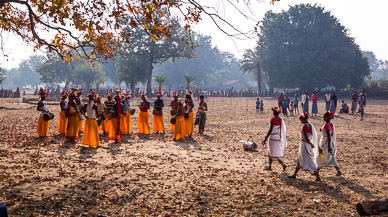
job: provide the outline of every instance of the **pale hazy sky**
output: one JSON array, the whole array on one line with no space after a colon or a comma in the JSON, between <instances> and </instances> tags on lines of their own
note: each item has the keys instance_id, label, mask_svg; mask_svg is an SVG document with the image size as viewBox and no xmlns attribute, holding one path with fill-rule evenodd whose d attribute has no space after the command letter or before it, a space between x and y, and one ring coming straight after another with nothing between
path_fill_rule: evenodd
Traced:
<instances>
[{"instance_id":1,"label":"pale hazy sky","mask_svg":"<svg viewBox=\"0 0 388 217\"><path fill-rule=\"evenodd\" d=\"M226 4L226 0L224 5L222 0L199 0L207 4L217 5L219 13L236 27L245 32L251 31L255 25L256 21L260 21L263 17L266 11L271 10L278 12L289 7L289 5L293 5L301 3L317 3L324 7L340 20L342 25L349 29L351 37L354 37L357 44L359 44L361 49L367 51L373 51L376 55L378 59L388 60L388 0L282 0L274 5L269 4L269 0L251 0L251 7L252 13L245 7L239 4L239 8L254 19L246 19L239 15L236 10ZM214 45L218 46L222 50L228 51L240 57L245 49L253 48L256 44L256 40L253 35L251 39L237 40L239 39L232 40L218 29L205 15L202 22L193 29L203 34L212 36ZM9 39L5 41L8 54L9 52L8 63L2 55L0 57L0 66L8 69L16 66L22 60L33 54L32 49L28 47L18 38L14 36L2 35ZM226 26L221 24L222 27L228 30Z\"/></svg>"}]
</instances>

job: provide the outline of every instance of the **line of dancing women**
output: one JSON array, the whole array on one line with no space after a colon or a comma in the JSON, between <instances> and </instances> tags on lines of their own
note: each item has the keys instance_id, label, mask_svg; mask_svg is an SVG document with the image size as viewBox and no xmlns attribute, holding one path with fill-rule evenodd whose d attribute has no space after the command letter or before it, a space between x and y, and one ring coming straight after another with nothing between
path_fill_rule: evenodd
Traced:
<instances>
[{"instance_id":1,"label":"line of dancing women","mask_svg":"<svg viewBox=\"0 0 388 217\"><path fill-rule=\"evenodd\" d=\"M114 91L116 95L110 94L106 94L107 100L102 104L102 97L92 90L87 96L89 102L85 104L81 104L82 89L71 88L71 93L63 92L61 94L58 130L59 134L64 134L66 139L70 142L75 142L79 137L79 133L83 131L82 144L93 147L99 147L99 132L102 131L104 135L108 134L108 139L117 142L122 140L122 136L131 132L131 115L134 115L135 109L130 107L131 94L122 93L121 91ZM199 133L203 134L205 127L207 106L204 96L200 96L200 100L198 110L195 118L194 105L194 100L192 95L192 91L187 91L184 100L180 99L177 93L173 94L173 100L170 105L170 128L173 132L173 140L175 141L192 138L195 123L199 126ZM42 87L39 94L40 98L37 108L40 113L37 129L38 137L46 137L48 133L49 120L53 118L53 116L48 109L46 101L47 94ZM148 100L146 95L140 94L141 101L138 107L139 111L138 122L138 134L141 136L146 136L150 134L150 116L149 111L152 105ZM165 133L163 110L164 104L161 93L157 93L157 99L155 100L152 114L153 122L152 132L156 133ZM82 116L86 119L84 125Z\"/></svg>"},{"instance_id":2,"label":"line of dancing women","mask_svg":"<svg viewBox=\"0 0 388 217\"><path fill-rule=\"evenodd\" d=\"M337 176L342 175L336 160L337 148L336 133L334 124L330 122L334 117L333 112L326 112L323 116L324 124L320 131L322 135L319 144L318 141L318 136L314 125L309 122L309 116L307 112L303 112L300 116L299 119L302 125L300 135L300 139L298 155L296 163L296 167L293 175L289 176L289 178L296 178L297 175L300 169L313 172L316 177L316 181L320 181L319 170L324 167L334 167L337 171ZM268 148L269 166L264 170L271 170L273 161L277 161L283 166L283 172L285 172L287 165L281 160L284 154L287 146L286 129L286 125L283 119L278 116L283 111L278 107L274 107L271 109L274 117L270 120L270 128L262 144L265 145L269 137Z\"/></svg>"}]
</instances>

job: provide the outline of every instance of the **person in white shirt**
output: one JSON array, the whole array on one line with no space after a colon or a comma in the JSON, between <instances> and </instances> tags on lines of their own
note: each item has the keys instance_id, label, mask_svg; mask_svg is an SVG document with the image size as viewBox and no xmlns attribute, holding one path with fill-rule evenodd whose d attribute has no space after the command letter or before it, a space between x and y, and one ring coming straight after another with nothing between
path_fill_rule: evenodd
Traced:
<instances>
[{"instance_id":1,"label":"person in white shirt","mask_svg":"<svg viewBox=\"0 0 388 217\"><path fill-rule=\"evenodd\" d=\"M326 91L325 97L324 97L326 105L325 110L326 108L326 112L328 112L330 108L330 100L331 96L329 91Z\"/></svg>"}]
</instances>

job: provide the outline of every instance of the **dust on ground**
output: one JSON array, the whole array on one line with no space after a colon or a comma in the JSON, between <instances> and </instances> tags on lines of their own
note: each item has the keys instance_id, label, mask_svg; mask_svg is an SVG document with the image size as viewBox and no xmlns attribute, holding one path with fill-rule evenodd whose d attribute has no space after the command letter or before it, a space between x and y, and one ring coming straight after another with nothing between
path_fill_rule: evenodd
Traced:
<instances>
[{"instance_id":1,"label":"dust on ground","mask_svg":"<svg viewBox=\"0 0 388 217\"><path fill-rule=\"evenodd\" d=\"M286 118L288 145L284 160L289 167L285 173L281 172L281 165L274 163L272 172L262 170L268 163L266 155L267 149L260 144L267 133L269 120L273 116L269 108L277 103L273 98L264 98L265 108L264 114L255 114L255 98L211 98L208 102L207 124L204 135L195 134L192 140L181 142L172 141L171 131L167 130L165 135L153 135L149 138L140 138L137 134L137 113L132 117L132 133L124 137L123 142L116 144L107 141L107 137L101 134L101 146L96 149L83 146L79 140L77 144L66 143L63 135L58 135L57 128L59 105L49 105L49 109L57 115L50 123L49 136L44 140L37 138L36 127L39 114L33 104L21 103L21 99L0 99L0 201L6 202L10 216L217 216L235 215L244 216L305 216L310 215L333 216L356 216L355 203L371 200L385 199L388 194L388 165L387 101L369 99L364 122L359 122L359 115L337 115L333 122L336 126L338 142L337 160L344 176L336 177L334 168L321 169L322 182L314 182L315 177L307 172L300 172L296 180L287 178L294 171L297 154L301 125L297 117ZM250 135L259 146L259 152L243 152L241 140L246 140ZM322 117L324 106L322 101L319 105L319 116L311 118L310 122L315 125L317 129L323 125ZM169 128L168 108L164 110L165 127Z\"/></svg>"}]
</instances>

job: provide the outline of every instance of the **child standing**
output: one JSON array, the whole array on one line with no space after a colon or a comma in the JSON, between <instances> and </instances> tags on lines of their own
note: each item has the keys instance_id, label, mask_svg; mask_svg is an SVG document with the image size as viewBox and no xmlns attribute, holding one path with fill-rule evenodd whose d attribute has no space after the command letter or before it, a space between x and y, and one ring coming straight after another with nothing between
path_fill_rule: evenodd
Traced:
<instances>
[{"instance_id":1,"label":"child standing","mask_svg":"<svg viewBox=\"0 0 388 217\"><path fill-rule=\"evenodd\" d=\"M256 105L256 112L259 113L260 107L260 103L261 103L259 99L260 98L257 98Z\"/></svg>"},{"instance_id":2,"label":"child standing","mask_svg":"<svg viewBox=\"0 0 388 217\"><path fill-rule=\"evenodd\" d=\"M262 114L264 110L263 105L264 107L263 101L264 100L261 100L260 107L260 111Z\"/></svg>"},{"instance_id":3,"label":"child standing","mask_svg":"<svg viewBox=\"0 0 388 217\"><path fill-rule=\"evenodd\" d=\"M297 96L296 93L293 101L294 103L295 114L296 112L297 110L299 115L299 112L298 105L299 101Z\"/></svg>"},{"instance_id":4,"label":"child standing","mask_svg":"<svg viewBox=\"0 0 388 217\"><path fill-rule=\"evenodd\" d=\"M282 105L282 112L284 116L284 117L288 117L287 106L285 102L283 102Z\"/></svg>"},{"instance_id":5,"label":"child standing","mask_svg":"<svg viewBox=\"0 0 388 217\"><path fill-rule=\"evenodd\" d=\"M294 116L294 109L295 109L294 105L294 101L291 101L290 104L290 116Z\"/></svg>"}]
</instances>

